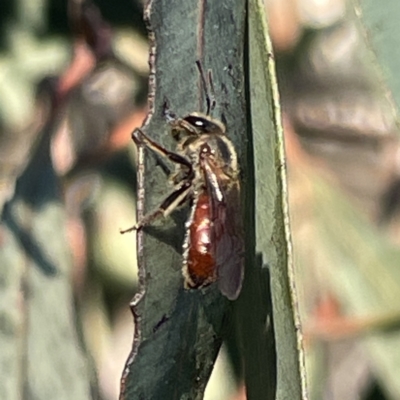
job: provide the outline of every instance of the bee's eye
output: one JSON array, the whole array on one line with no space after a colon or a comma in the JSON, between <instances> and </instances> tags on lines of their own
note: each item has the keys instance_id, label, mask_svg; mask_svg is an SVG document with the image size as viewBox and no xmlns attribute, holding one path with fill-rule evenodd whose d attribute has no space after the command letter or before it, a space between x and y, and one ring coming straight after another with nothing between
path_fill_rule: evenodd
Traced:
<instances>
[{"instance_id":1,"label":"bee's eye","mask_svg":"<svg viewBox=\"0 0 400 400\"><path fill-rule=\"evenodd\" d=\"M185 116L184 120L201 131L206 133L214 131L219 129L220 128L213 123L213 122L208 120L208 119L197 116L190 115L186 117Z\"/></svg>"},{"instance_id":2,"label":"bee's eye","mask_svg":"<svg viewBox=\"0 0 400 400\"><path fill-rule=\"evenodd\" d=\"M197 119L199 120L193 121L194 125L198 126L199 127L203 127L205 126L205 122L201 120Z\"/></svg>"}]
</instances>

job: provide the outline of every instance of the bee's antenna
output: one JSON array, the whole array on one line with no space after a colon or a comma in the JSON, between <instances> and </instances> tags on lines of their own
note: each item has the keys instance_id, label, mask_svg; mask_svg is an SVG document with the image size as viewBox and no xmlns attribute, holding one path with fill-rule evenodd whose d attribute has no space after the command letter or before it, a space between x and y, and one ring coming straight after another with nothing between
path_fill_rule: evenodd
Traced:
<instances>
[{"instance_id":1,"label":"bee's antenna","mask_svg":"<svg viewBox=\"0 0 400 400\"><path fill-rule=\"evenodd\" d=\"M206 111L206 115L210 115L216 106L215 93L212 77L212 71L208 69L208 85L207 82L200 60L197 60L196 63L202 82L205 94L207 107Z\"/></svg>"},{"instance_id":2,"label":"bee's antenna","mask_svg":"<svg viewBox=\"0 0 400 400\"><path fill-rule=\"evenodd\" d=\"M209 94L210 108L209 113L210 113L215 109L216 103L215 96L215 92L213 80L212 75L212 69L208 70L208 76L209 88L210 92Z\"/></svg>"}]
</instances>

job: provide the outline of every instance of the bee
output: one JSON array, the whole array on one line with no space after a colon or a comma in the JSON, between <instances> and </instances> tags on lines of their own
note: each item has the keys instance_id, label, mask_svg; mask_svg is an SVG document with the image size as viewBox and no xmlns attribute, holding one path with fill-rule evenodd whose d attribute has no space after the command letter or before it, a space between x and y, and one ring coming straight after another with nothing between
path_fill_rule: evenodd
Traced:
<instances>
[{"instance_id":1,"label":"bee","mask_svg":"<svg viewBox=\"0 0 400 400\"><path fill-rule=\"evenodd\" d=\"M189 203L191 210L190 215L185 225L186 231L183 247L183 272L185 289L202 288L216 281L222 294L234 301L240 294L244 272L244 244L242 218L240 203L240 183L238 158L233 144L226 134L226 125L219 120L212 118L211 114L215 107L214 93L211 70L208 74L208 85L200 61L196 62L203 85L207 106L207 113L194 112L182 118L178 117L170 111L166 102L164 106L164 114L171 128L171 134L177 143L175 152L170 151L154 141L140 129L136 129L131 136L138 147L142 146L152 151L162 158L168 160L176 165L176 172L171 178L175 188L164 200L156 210L146 215L134 226L121 232L124 233L141 229L161 217L166 217L179 206ZM212 89L211 95L208 86Z\"/></svg>"}]
</instances>

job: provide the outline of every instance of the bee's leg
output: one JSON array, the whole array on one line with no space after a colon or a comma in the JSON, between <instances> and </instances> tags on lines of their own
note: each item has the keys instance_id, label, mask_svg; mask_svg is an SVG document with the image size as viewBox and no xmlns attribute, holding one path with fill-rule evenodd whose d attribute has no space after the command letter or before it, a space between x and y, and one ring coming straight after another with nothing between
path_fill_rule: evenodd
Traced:
<instances>
[{"instance_id":1,"label":"bee's leg","mask_svg":"<svg viewBox=\"0 0 400 400\"><path fill-rule=\"evenodd\" d=\"M191 179L193 175L193 171L192 164L184 157L176 153L170 151L165 148L151 139L140 129L137 129L133 132L132 137L134 141L137 146L144 146L153 151L157 155L163 158L167 158L170 162L184 166L188 171L188 178Z\"/></svg>"},{"instance_id":2,"label":"bee's leg","mask_svg":"<svg viewBox=\"0 0 400 400\"><path fill-rule=\"evenodd\" d=\"M182 184L169 195L154 212L146 215L132 227L121 231L122 234L135 230L139 230L143 227L149 224L158 218L167 216L180 204L185 200L191 190L194 173L191 163L184 157L168 150L151 139L140 129L136 129L131 136L137 146L145 146L161 158L165 158L174 163L186 168L187 172Z\"/></svg>"},{"instance_id":3,"label":"bee's leg","mask_svg":"<svg viewBox=\"0 0 400 400\"><path fill-rule=\"evenodd\" d=\"M166 217L184 201L185 201L190 192L192 188L192 180L187 180L178 188L169 195L168 195L157 209L151 213L146 215L132 227L119 232L122 234L136 230L141 230L144 226L148 225L155 220L161 217Z\"/></svg>"}]
</instances>

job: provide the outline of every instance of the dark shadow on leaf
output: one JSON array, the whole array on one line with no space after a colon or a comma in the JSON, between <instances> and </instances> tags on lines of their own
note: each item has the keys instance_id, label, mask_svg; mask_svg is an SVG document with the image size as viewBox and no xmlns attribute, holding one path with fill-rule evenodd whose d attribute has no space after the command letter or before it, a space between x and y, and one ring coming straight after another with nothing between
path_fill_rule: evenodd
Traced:
<instances>
[{"instance_id":1,"label":"dark shadow on leaf","mask_svg":"<svg viewBox=\"0 0 400 400\"><path fill-rule=\"evenodd\" d=\"M202 289L202 293L201 304L204 310L205 317L208 322L213 328L215 332L220 332L221 337L224 339L233 327L233 321L231 303L226 297L222 295L217 286L216 282L206 288ZM225 311L222 319L220 314L215 314L215 309L216 305Z\"/></svg>"},{"instance_id":2,"label":"dark shadow on leaf","mask_svg":"<svg viewBox=\"0 0 400 400\"><path fill-rule=\"evenodd\" d=\"M276 399L277 380L277 360L273 316L272 310L271 285L269 266L264 260L262 254L256 253L253 261L254 265L247 265L245 278L241 296L238 300L239 316L240 324L238 327L240 338L242 357L244 361L244 375L247 394L249 398L263 398L267 400L272 400ZM252 261L247 259L248 263Z\"/></svg>"},{"instance_id":3,"label":"dark shadow on leaf","mask_svg":"<svg viewBox=\"0 0 400 400\"><path fill-rule=\"evenodd\" d=\"M12 203L7 203L3 210L2 220L14 235L14 236L26 253L35 263L42 271L45 275L50 276L55 276L58 271L57 267L48 259L42 250L42 246L36 242L32 235L25 230L21 228L14 218L11 211Z\"/></svg>"},{"instance_id":4,"label":"dark shadow on leaf","mask_svg":"<svg viewBox=\"0 0 400 400\"><path fill-rule=\"evenodd\" d=\"M277 362L276 347L274 325L271 286L270 269L268 263L264 263L262 253L256 253L256 268L260 271L261 277L260 281L261 283L261 292L265 295L261 297L265 311L263 316L266 322L265 326L266 334L266 339L264 344L265 348L265 357L270 360L269 365L273 365L275 367L268 370L269 382L269 386L267 390L270 395L265 398L275 398L277 383Z\"/></svg>"},{"instance_id":5,"label":"dark shadow on leaf","mask_svg":"<svg viewBox=\"0 0 400 400\"><path fill-rule=\"evenodd\" d=\"M144 232L173 248L177 253L182 254L182 248L184 240L185 234L185 229L179 229L179 227L184 227L186 221L188 217L188 211L186 207L185 208L174 211L171 217L174 222L174 226L170 228L164 228L157 226L148 226L143 228Z\"/></svg>"}]
</instances>

